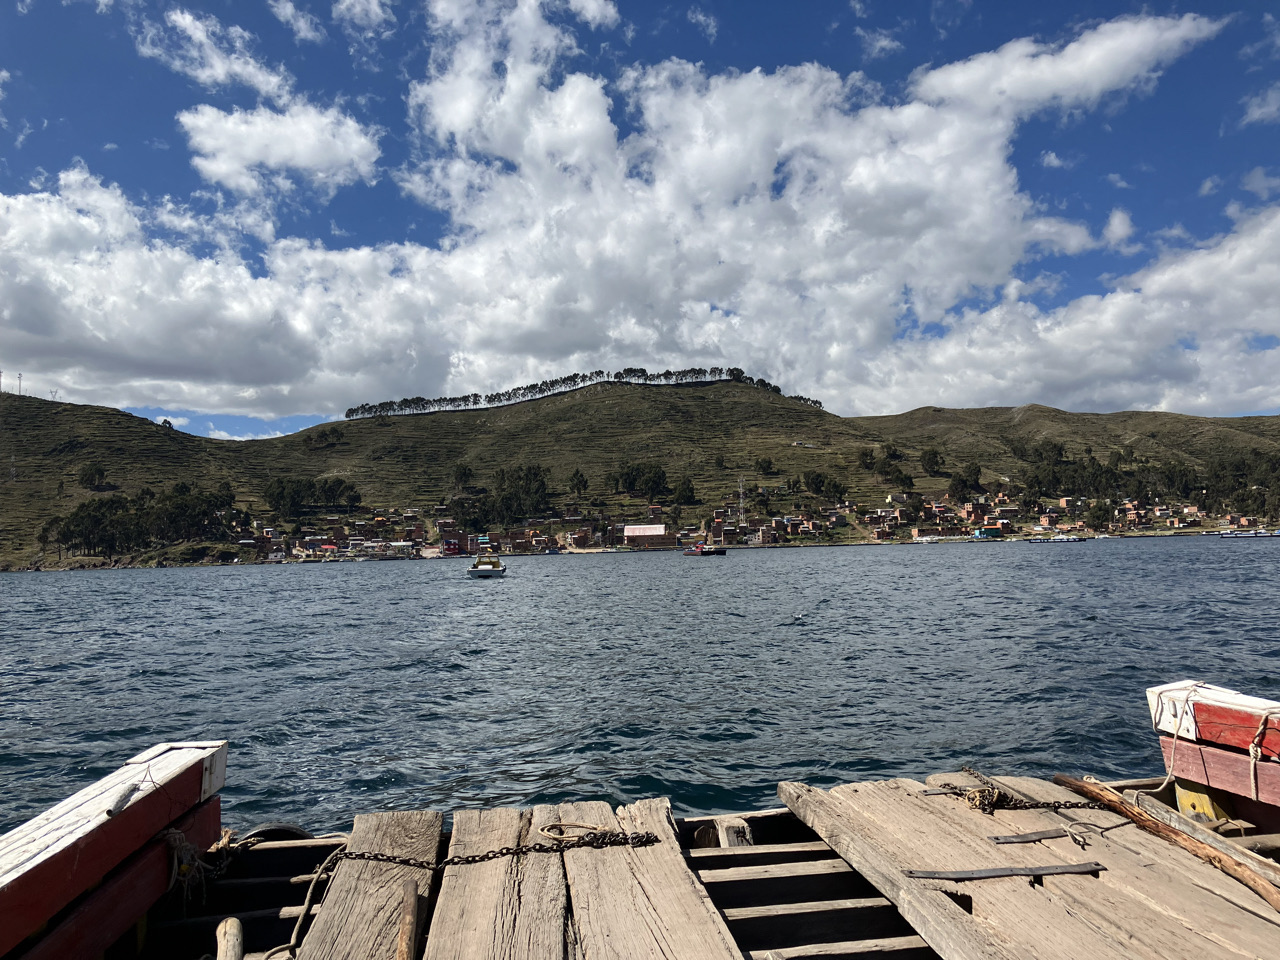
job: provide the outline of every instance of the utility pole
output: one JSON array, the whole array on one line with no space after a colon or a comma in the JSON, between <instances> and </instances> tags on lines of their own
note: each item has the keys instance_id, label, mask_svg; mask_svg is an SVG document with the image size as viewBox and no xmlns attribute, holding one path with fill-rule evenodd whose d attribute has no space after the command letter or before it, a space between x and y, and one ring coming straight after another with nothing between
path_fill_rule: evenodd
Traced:
<instances>
[{"instance_id":1,"label":"utility pole","mask_svg":"<svg viewBox=\"0 0 1280 960\"><path fill-rule=\"evenodd\" d=\"M17 373L18 385L18 395L21 396L22 392L22 373Z\"/></svg>"}]
</instances>

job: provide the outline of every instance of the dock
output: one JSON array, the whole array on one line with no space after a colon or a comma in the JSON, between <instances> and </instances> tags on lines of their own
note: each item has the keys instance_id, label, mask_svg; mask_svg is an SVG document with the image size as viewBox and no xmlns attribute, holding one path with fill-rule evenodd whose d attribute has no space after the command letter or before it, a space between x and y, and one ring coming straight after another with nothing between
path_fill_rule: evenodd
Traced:
<instances>
[{"instance_id":1,"label":"dock","mask_svg":"<svg viewBox=\"0 0 1280 960\"><path fill-rule=\"evenodd\" d=\"M609 960L1028 960L1228 960L1280 958L1280 913L1254 890L1189 852L1107 809L1084 806L1080 795L1044 780L1000 776L981 783L965 772L857 783L825 789L788 781L778 785L778 808L732 815L679 818L662 797L618 807L596 802L476 810L383 812L357 816L348 836L222 843L207 858L214 867L198 895L160 903L151 913L140 957L258 960L291 955L308 960ZM974 807L972 790L995 785L1006 802L987 813ZM46 956L37 937L3 956L5 960Z\"/></svg>"}]
</instances>

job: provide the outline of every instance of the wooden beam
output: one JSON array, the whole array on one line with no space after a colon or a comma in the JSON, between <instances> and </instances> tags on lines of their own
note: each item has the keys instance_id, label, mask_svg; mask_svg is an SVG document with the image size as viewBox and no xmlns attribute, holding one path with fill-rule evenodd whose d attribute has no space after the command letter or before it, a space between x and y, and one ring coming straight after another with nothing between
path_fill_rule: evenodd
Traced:
<instances>
[{"instance_id":1,"label":"wooden beam","mask_svg":"<svg viewBox=\"0 0 1280 960\"><path fill-rule=\"evenodd\" d=\"M814 944L768 950L752 951L747 953L748 960L822 960L827 957L833 960L854 960L861 957L886 960L930 960L937 957L935 953L919 935L897 937Z\"/></svg>"},{"instance_id":2,"label":"wooden beam","mask_svg":"<svg viewBox=\"0 0 1280 960\"><path fill-rule=\"evenodd\" d=\"M415 879L421 896L429 896L437 880L434 871L401 865L359 860L341 860L335 870L320 911L304 939L299 952L300 960L386 960L395 956L403 905L403 887L405 879ZM413 811L356 816L349 846L351 852L372 852L434 862L439 854L444 816L434 811Z\"/></svg>"},{"instance_id":3,"label":"wooden beam","mask_svg":"<svg viewBox=\"0 0 1280 960\"><path fill-rule=\"evenodd\" d=\"M1238 861L1263 877L1273 885L1280 887L1280 864L1252 852L1240 843L1236 843L1183 816L1175 810L1146 795L1135 794L1132 802L1141 810L1157 820L1211 847L1221 853ZM1253 838L1243 838L1244 843Z\"/></svg>"},{"instance_id":4,"label":"wooden beam","mask_svg":"<svg viewBox=\"0 0 1280 960\"><path fill-rule=\"evenodd\" d=\"M23 960L62 960L69 957L90 957L98 955L129 930L168 889L172 873L172 849L165 838L157 838L146 844L78 904L54 927L37 940L23 956ZM175 823L173 828L182 832L189 843L203 851L216 841L221 831L220 798L215 796Z\"/></svg>"},{"instance_id":5,"label":"wooden beam","mask_svg":"<svg viewBox=\"0 0 1280 960\"><path fill-rule=\"evenodd\" d=\"M739 816L722 816L716 818L715 823L720 847L727 848L751 846L753 842L752 833L749 825L745 819Z\"/></svg>"},{"instance_id":6,"label":"wooden beam","mask_svg":"<svg viewBox=\"0 0 1280 960\"><path fill-rule=\"evenodd\" d=\"M426 946L425 960L560 960L575 953L568 916L568 894L562 855L533 853L518 857L506 857L480 863L445 868ZM464 856L536 842L550 843L538 830L559 822L555 806L542 805L532 809L503 808L484 810L455 811L449 856Z\"/></svg>"},{"instance_id":7,"label":"wooden beam","mask_svg":"<svg viewBox=\"0 0 1280 960\"><path fill-rule=\"evenodd\" d=\"M702 870L729 867L831 859L838 856L821 840L812 842L781 844L755 845L747 847L693 848L684 852L694 870Z\"/></svg>"},{"instance_id":8,"label":"wooden beam","mask_svg":"<svg viewBox=\"0 0 1280 960\"><path fill-rule=\"evenodd\" d=\"M655 798L613 811L602 801L559 805L559 816L563 822L589 823L607 830L656 833L661 842L647 847L575 848L563 853L577 942L584 957L597 960L739 960L742 956L720 913L682 856L668 801Z\"/></svg>"},{"instance_id":9,"label":"wooden beam","mask_svg":"<svg viewBox=\"0 0 1280 960\"><path fill-rule=\"evenodd\" d=\"M797 782L781 782L778 787L779 798L814 830L845 860L894 903L916 932L946 960L1014 960L1015 955L994 939L991 932L941 890L919 881L910 881L903 875L901 864L894 862L857 822L845 805L825 791Z\"/></svg>"}]
</instances>

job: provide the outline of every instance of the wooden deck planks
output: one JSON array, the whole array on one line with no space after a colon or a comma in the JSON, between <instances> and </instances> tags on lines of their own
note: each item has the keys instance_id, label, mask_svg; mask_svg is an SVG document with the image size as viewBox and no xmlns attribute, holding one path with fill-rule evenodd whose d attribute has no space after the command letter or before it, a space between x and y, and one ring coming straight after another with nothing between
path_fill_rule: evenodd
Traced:
<instances>
[{"instance_id":1,"label":"wooden deck planks","mask_svg":"<svg viewBox=\"0 0 1280 960\"><path fill-rule=\"evenodd\" d=\"M1070 856L1046 856L1043 850L996 846L984 834L991 821L952 797L921 797L924 785L908 779L834 787L832 795L845 802L891 843L902 869L959 870L1006 866L1039 866L1090 861L1077 850ZM1086 955L1096 960L1133 960L1137 957L1159 958L1136 950L1134 944L1118 945L1112 937L1081 917L1074 904L1023 877L961 883L955 888L971 900L973 916L1015 949L1020 957L1075 959ZM1087 876L1063 877L1065 889L1097 890L1097 880Z\"/></svg>"},{"instance_id":2,"label":"wooden deck planks","mask_svg":"<svg viewBox=\"0 0 1280 960\"><path fill-rule=\"evenodd\" d=\"M576 941L585 960L740 960L741 956L725 923L681 854L667 799L644 800L615 812L602 802L560 804L558 813L563 822L589 823L607 830L652 831L661 838L660 844L640 848L572 849L563 854Z\"/></svg>"},{"instance_id":3,"label":"wooden deck planks","mask_svg":"<svg viewBox=\"0 0 1280 960\"><path fill-rule=\"evenodd\" d=\"M435 872L407 866L345 859L337 866L319 913L299 948L300 960L388 960L395 957L402 910L402 889L405 879L416 879L420 902L426 902L436 881ZM434 810L363 815L355 818L349 851L377 852L431 861L438 858L444 816Z\"/></svg>"},{"instance_id":4,"label":"wooden deck planks","mask_svg":"<svg viewBox=\"0 0 1280 960\"><path fill-rule=\"evenodd\" d=\"M1261 957L1280 952L1280 916L1246 887L1179 848L1127 824L1102 835L1086 834L1088 846L1083 854L1109 866L1100 877L1105 886L1117 888L1144 905L1153 921L1163 914L1187 930L1184 939L1186 954L1200 957L1223 956ZM1124 818L1110 811L1079 809L1058 812L997 810L993 818L1014 832L1072 823L1091 823L1104 827L1127 823ZM1001 787L1035 800L1064 800L1076 797L1069 790L1050 783L1028 778L997 778ZM1061 838L1032 844L1061 853L1074 844L1069 838ZM1201 940L1213 941L1214 947L1202 946ZM1055 878L1046 878L1051 889Z\"/></svg>"},{"instance_id":5,"label":"wooden deck planks","mask_svg":"<svg viewBox=\"0 0 1280 960\"><path fill-rule=\"evenodd\" d=\"M530 854L519 857L506 857L479 864L452 866L445 869L427 943L425 960L564 960L577 952L568 922L567 884L560 854ZM471 855L533 842L550 842L537 833L540 827L558 822L555 807L541 806L531 809L460 810L455 813L449 856Z\"/></svg>"},{"instance_id":6,"label":"wooden deck planks","mask_svg":"<svg viewBox=\"0 0 1280 960\"><path fill-rule=\"evenodd\" d=\"M901 859L892 842L855 810L829 792L794 782L781 782L778 787L779 798L856 870L892 901L918 934L946 960L1014 960L1023 956L1017 953L935 884L910 880L903 876Z\"/></svg>"}]
</instances>

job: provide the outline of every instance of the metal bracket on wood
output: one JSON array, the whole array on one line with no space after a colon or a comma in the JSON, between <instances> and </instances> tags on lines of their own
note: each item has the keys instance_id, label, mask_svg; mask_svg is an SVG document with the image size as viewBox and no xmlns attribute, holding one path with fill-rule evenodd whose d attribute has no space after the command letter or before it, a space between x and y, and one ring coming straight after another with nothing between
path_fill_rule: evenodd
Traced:
<instances>
[{"instance_id":1,"label":"metal bracket on wood","mask_svg":"<svg viewBox=\"0 0 1280 960\"><path fill-rule=\"evenodd\" d=\"M997 844L1007 844L1026 843L1069 837L1068 832L1064 829L1058 828L1043 831L1023 834L1012 835L990 836L988 839Z\"/></svg>"},{"instance_id":2,"label":"metal bracket on wood","mask_svg":"<svg viewBox=\"0 0 1280 960\"><path fill-rule=\"evenodd\" d=\"M1106 869L1103 864L1095 862L1076 864L1061 864L1023 867L1015 866L970 870L948 871L904 870L904 875L913 878L961 881L1023 876L1035 877L1072 874L1095 874Z\"/></svg>"},{"instance_id":3,"label":"metal bracket on wood","mask_svg":"<svg viewBox=\"0 0 1280 960\"><path fill-rule=\"evenodd\" d=\"M927 789L921 792L920 796L951 795L960 795L960 791L952 787L936 788Z\"/></svg>"}]
</instances>

